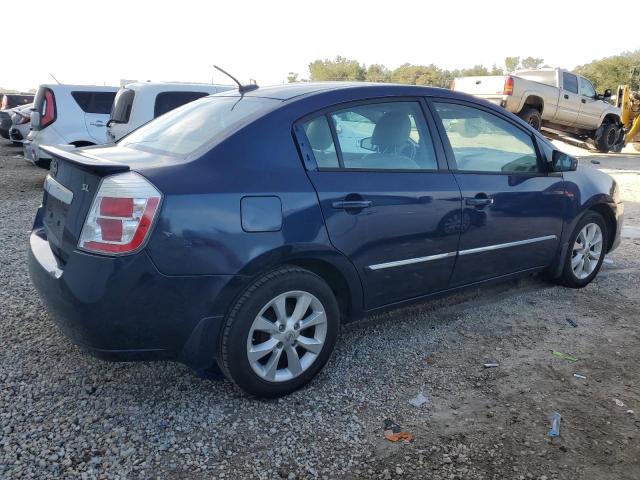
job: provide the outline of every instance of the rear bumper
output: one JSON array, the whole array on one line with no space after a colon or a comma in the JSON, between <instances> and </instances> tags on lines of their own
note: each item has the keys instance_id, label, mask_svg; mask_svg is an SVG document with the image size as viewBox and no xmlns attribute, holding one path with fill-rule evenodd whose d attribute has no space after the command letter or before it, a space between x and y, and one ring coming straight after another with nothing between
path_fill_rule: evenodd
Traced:
<instances>
[{"instance_id":1,"label":"rear bumper","mask_svg":"<svg viewBox=\"0 0 640 480\"><path fill-rule=\"evenodd\" d=\"M42 229L37 228L31 233L28 260L31 279L48 312L65 335L82 348L98 358L115 361L173 359L180 361L196 369L209 367L215 357L218 335L225 311L215 312L215 299L234 277L222 275L180 276L167 276L159 273L145 252L125 257L107 257L76 251L71 253L66 264L62 266L53 253Z\"/></svg>"}]
</instances>

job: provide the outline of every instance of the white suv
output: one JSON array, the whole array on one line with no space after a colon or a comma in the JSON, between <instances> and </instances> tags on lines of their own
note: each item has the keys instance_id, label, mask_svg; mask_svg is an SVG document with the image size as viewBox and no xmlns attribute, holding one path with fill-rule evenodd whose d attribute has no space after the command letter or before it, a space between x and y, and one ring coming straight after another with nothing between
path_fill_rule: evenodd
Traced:
<instances>
[{"instance_id":1,"label":"white suv","mask_svg":"<svg viewBox=\"0 0 640 480\"><path fill-rule=\"evenodd\" d=\"M208 95L233 89L231 86L210 84L137 82L125 85L117 93L113 106L107 132L110 141L116 141L142 125L167 112L187 103Z\"/></svg>"},{"instance_id":2,"label":"white suv","mask_svg":"<svg viewBox=\"0 0 640 480\"><path fill-rule=\"evenodd\" d=\"M108 143L106 128L113 102L118 88L112 87L49 84L40 86L36 95L31 120L32 129L23 144L23 152L26 159L43 168L48 168L51 160L49 155L40 150L40 145L70 144L77 147Z\"/></svg>"}]
</instances>

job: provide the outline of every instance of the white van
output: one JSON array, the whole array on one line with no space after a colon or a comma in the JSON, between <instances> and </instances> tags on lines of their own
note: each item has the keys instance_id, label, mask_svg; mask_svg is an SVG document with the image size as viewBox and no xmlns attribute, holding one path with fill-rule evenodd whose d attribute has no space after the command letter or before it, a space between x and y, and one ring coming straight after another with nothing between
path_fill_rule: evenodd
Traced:
<instances>
[{"instance_id":1,"label":"white van","mask_svg":"<svg viewBox=\"0 0 640 480\"><path fill-rule=\"evenodd\" d=\"M35 97L33 111L31 115L31 131L23 143L23 152L25 158L35 164L44 168L48 168L51 160L50 156L39 149L41 145L71 144L77 147L102 144L107 143L106 125L109 120L112 106L118 87L87 86L54 84L46 84L39 87Z\"/></svg>"},{"instance_id":2,"label":"white van","mask_svg":"<svg viewBox=\"0 0 640 480\"><path fill-rule=\"evenodd\" d=\"M107 133L110 141L116 141L142 125L159 116L182 105L208 95L237 88L227 85L184 83L137 82L126 85L119 90L116 96L108 125Z\"/></svg>"}]
</instances>

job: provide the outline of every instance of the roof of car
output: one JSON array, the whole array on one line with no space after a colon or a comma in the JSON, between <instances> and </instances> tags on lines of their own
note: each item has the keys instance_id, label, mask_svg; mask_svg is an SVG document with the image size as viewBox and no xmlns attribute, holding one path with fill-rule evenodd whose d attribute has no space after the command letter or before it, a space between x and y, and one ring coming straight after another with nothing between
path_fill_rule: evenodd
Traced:
<instances>
[{"instance_id":1,"label":"roof of car","mask_svg":"<svg viewBox=\"0 0 640 480\"><path fill-rule=\"evenodd\" d=\"M125 85L123 88L138 90L163 91L175 90L186 91L198 90L199 89L205 91L222 91L234 88L235 86L219 84L196 83L174 82L133 82Z\"/></svg>"},{"instance_id":2,"label":"roof of car","mask_svg":"<svg viewBox=\"0 0 640 480\"><path fill-rule=\"evenodd\" d=\"M54 90L82 91L112 92L115 92L119 90L119 87L108 86L86 85L62 84L41 84L40 88L44 87Z\"/></svg>"},{"instance_id":3,"label":"roof of car","mask_svg":"<svg viewBox=\"0 0 640 480\"><path fill-rule=\"evenodd\" d=\"M436 87L432 87L387 83L353 82L302 82L300 83L295 83L272 86L260 87L252 91L245 93L245 96L262 97L270 98L285 101L302 96L324 92L349 89L376 90L380 90L381 94L393 90L397 94L416 95L442 94L443 89ZM235 95L240 95L236 90Z\"/></svg>"}]
</instances>

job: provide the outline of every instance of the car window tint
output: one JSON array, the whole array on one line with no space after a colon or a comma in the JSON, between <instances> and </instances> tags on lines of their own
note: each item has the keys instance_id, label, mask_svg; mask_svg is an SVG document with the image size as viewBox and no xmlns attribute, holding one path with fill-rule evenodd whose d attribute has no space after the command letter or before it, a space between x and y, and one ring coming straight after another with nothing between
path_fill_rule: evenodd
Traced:
<instances>
[{"instance_id":1,"label":"car window tint","mask_svg":"<svg viewBox=\"0 0 640 480\"><path fill-rule=\"evenodd\" d=\"M330 128L326 116L321 116L313 119L302 124L304 130L314 155L318 167L323 168L339 168L339 163Z\"/></svg>"},{"instance_id":2,"label":"car window tint","mask_svg":"<svg viewBox=\"0 0 640 480\"><path fill-rule=\"evenodd\" d=\"M510 173L525 172L538 172L536 149L531 136L509 122L495 115L476 108L450 103L435 103L436 110L441 119L454 154L458 170L468 171Z\"/></svg>"},{"instance_id":3,"label":"car window tint","mask_svg":"<svg viewBox=\"0 0 640 480\"><path fill-rule=\"evenodd\" d=\"M392 103L377 103L357 106L334 112L330 116L336 132L344 168L359 169L390 169L433 170L438 168L433 145L419 102L394 102Z\"/></svg>"},{"instance_id":4,"label":"car window tint","mask_svg":"<svg viewBox=\"0 0 640 480\"><path fill-rule=\"evenodd\" d=\"M227 133L277 106L281 102L275 99L252 97L219 97L213 96L199 99L181 106L146 124L120 140L117 144L124 146L157 152L176 155L186 155L219 138L223 138Z\"/></svg>"},{"instance_id":5,"label":"car window tint","mask_svg":"<svg viewBox=\"0 0 640 480\"><path fill-rule=\"evenodd\" d=\"M592 98L593 98L597 95L593 86L588 80L581 78L580 81L580 94L587 97Z\"/></svg>"},{"instance_id":6,"label":"car window tint","mask_svg":"<svg viewBox=\"0 0 640 480\"><path fill-rule=\"evenodd\" d=\"M101 92L79 91L70 93L76 102L84 112L88 113L105 114L110 114L116 92Z\"/></svg>"},{"instance_id":7,"label":"car window tint","mask_svg":"<svg viewBox=\"0 0 640 480\"><path fill-rule=\"evenodd\" d=\"M578 93L578 81L577 76L563 71L563 89L570 92L574 93Z\"/></svg>"},{"instance_id":8,"label":"car window tint","mask_svg":"<svg viewBox=\"0 0 640 480\"><path fill-rule=\"evenodd\" d=\"M154 106L154 118L185 104L207 95L209 94L205 92L181 91L176 91L172 92L162 92L157 95Z\"/></svg>"}]
</instances>

